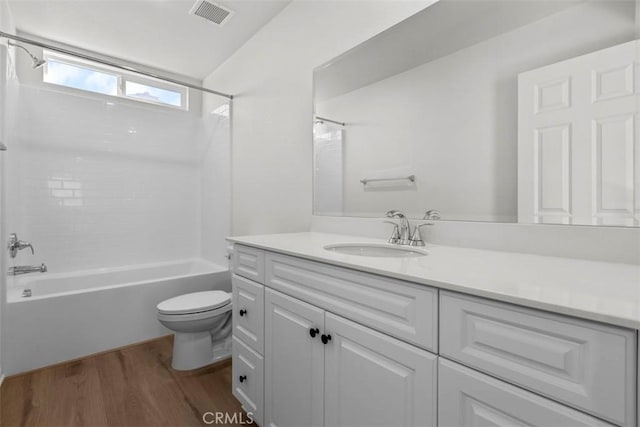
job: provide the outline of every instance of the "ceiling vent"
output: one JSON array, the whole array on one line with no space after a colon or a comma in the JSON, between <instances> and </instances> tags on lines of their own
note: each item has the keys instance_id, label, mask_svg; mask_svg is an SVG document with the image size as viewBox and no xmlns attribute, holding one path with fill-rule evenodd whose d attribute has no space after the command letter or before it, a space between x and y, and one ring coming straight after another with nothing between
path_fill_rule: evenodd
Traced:
<instances>
[{"instance_id":1,"label":"ceiling vent","mask_svg":"<svg viewBox=\"0 0 640 427\"><path fill-rule=\"evenodd\" d=\"M233 15L235 12L218 4L203 0L198 0L192 8L189 13L201 17L221 26L225 24Z\"/></svg>"}]
</instances>

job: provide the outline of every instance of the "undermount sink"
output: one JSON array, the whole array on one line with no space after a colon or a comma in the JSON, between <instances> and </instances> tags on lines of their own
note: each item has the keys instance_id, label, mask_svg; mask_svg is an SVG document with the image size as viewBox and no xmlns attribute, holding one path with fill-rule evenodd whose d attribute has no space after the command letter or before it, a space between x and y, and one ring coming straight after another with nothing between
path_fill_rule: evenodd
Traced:
<instances>
[{"instance_id":1,"label":"undermount sink","mask_svg":"<svg viewBox=\"0 0 640 427\"><path fill-rule=\"evenodd\" d=\"M407 246L379 243L338 243L324 246L324 249L330 251L345 254L369 257L407 258L408 257L419 257L428 255L428 252L422 249Z\"/></svg>"}]
</instances>

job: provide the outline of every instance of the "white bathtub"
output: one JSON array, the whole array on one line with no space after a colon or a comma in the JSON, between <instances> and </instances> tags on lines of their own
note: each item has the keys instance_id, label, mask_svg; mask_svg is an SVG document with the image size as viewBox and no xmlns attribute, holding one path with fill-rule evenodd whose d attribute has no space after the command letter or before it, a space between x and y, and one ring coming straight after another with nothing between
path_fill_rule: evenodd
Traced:
<instances>
[{"instance_id":1,"label":"white bathtub","mask_svg":"<svg viewBox=\"0 0 640 427\"><path fill-rule=\"evenodd\" d=\"M3 365L6 374L10 375L99 352L172 333L158 322L156 316L156 305L162 300L185 293L215 289L231 291L230 276L227 268L198 259L104 269L80 271L67 273L33 273L25 275L8 277L5 339L3 343ZM26 288L31 291L31 297L21 296Z\"/></svg>"}]
</instances>

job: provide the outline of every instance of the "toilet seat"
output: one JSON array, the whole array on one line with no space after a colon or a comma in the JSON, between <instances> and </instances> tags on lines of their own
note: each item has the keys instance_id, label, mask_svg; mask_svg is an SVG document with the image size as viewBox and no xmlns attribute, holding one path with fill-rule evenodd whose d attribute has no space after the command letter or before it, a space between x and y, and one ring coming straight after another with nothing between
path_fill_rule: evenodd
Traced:
<instances>
[{"instance_id":1,"label":"toilet seat","mask_svg":"<svg viewBox=\"0 0 640 427\"><path fill-rule=\"evenodd\" d=\"M178 323L187 322L199 321L200 320L209 319L225 313L231 311L232 307L231 303L226 305L218 308L217 309L193 313L183 314L165 314L157 311L157 318L161 321Z\"/></svg>"},{"instance_id":2,"label":"toilet seat","mask_svg":"<svg viewBox=\"0 0 640 427\"><path fill-rule=\"evenodd\" d=\"M231 304L231 298L229 293L222 291L205 291L181 295L165 300L157 305L157 311L159 315L188 315L214 311L224 312L228 310L217 310ZM212 313L208 313L210 316Z\"/></svg>"}]
</instances>

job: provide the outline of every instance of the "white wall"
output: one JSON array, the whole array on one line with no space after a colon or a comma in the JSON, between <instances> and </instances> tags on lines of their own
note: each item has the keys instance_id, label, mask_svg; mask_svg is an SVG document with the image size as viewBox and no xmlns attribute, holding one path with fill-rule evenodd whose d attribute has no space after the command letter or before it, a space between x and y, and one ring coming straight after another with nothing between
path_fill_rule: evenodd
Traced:
<instances>
[{"instance_id":1,"label":"white wall","mask_svg":"<svg viewBox=\"0 0 640 427\"><path fill-rule=\"evenodd\" d=\"M8 81L16 76L15 75L12 58L8 54L6 39L0 44L0 142L6 143L7 125L8 89ZM4 377L4 373L2 360L3 346L3 337L6 337L5 331L6 325L5 318L6 296L6 276L4 273L7 267L5 256L0 256L0 386ZM6 166L5 159L6 153L0 152L0 247L4 247L6 236L5 221L1 219L5 217L6 207ZM5 32L15 34L15 29L10 11L6 1L0 0L0 29Z\"/></svg>"},{"instance_id":2,"label":"white wall","mask_svg":"<svg viewBox=\"0 0 640 427\"><path fill-rule=\"evenodd\" d=\"M306 230L310 226L312 198L311 183L312 139L312 70L318 66L423 8L432 1L388 1L294 1L272 20L220 67L205 79L205 85L235 95L233 113L232 178L232 231L235 235Z\"/></svg>"},{"instance_id":3,"label":"white wall","mask_svg":"<svg viewBox=\"0 0 640 427\"><path fill-rule=\"evenodd\" d=\"M345 122L344 176L344 207L346 215L365 216L379 215L392 208L407 212L413 217L420 217L427 209L438 209L446 219L493 221L517 221L517 77L519 73L632 40L635 35L635 11L633 2L594 2L571 7L556 14L370 85L319 103L316 111L318 115ZM417 177L415 185L369 191L373 186L364 187L359 181L376 171L404 166Z\"/></svg>"}]
</instances>

